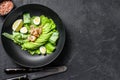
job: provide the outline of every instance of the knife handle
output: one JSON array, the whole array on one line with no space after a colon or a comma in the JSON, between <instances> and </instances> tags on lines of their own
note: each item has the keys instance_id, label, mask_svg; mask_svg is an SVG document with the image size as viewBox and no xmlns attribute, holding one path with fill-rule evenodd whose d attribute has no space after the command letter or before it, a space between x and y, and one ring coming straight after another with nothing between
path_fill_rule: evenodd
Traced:
<instances>
[{"instance_id":1,"label":"knife handle","mask_svg":"<svg viewBox=\"0 0 120 80\"><path fill-rule=\"evenodd\" d=\"M7 79L5 80L29 80L27 76L28 75L22 75L24 76L15 77Z\"/></svg>"},{"instance_id":2,"label":"knife handle","mask_svg":"<svg viewBox=\"0 0 120 80\"><path fill-rule=\"evenodd\" d=\"M5 69L3 70L7 73L16 73L27 72L29 70L20 68L14 68L16 69L8 68L10 69Z\"/></svg>"},{"instance_id":3,"label":"knife handle","mask_svg":"<svg viewBox=\"0 0 120 80\"><path fill-rule=\"evenodd\" d=\"M27 68L29 69L23 68L8 68L3 70L8 74L23 73L24 72L35 72L43 70L44 69L35 69Z\"/></svg>"}]
</instances>

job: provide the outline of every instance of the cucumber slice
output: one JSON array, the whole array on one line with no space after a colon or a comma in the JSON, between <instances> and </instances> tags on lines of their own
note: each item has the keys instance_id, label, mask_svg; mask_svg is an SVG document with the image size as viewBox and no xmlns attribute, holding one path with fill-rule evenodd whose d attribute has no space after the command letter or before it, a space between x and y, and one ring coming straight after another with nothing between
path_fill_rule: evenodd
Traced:
<instances>
[{"instance_id":1,"label":"cucumber slice","mask_svg":"<svg viewBox=\"0 0 120 80\"><path fill-rule=\"evenodd\" d=\"M29 23L30 23L30 14L29 13L25 13L24 12L23 17L24 24Z\"/></svg>"}]
</instances>

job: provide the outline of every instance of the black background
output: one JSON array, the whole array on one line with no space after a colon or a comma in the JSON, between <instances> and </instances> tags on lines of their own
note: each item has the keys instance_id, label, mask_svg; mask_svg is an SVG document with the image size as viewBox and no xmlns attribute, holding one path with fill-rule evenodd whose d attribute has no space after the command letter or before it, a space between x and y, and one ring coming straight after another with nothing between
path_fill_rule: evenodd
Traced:
<instances>
[{"instance_id":1,"label":"black background","mask_svg":"<svg viewBox=\"0 0 120 80\"><path fill-rule=\"evenodd\" d=\"M51 64L48 66L65 65L68 67L68 71L64 73L47 77L39 80L120 80L120 0L13 0L16 6L20 6L24 4L32 3L36 3L44 5L52 9L59 15L63 22L64 26L66 29L66 43L62 52L60 56ZM13 62L11 59L5 52L0 41L0 80L10 77L15 76L21 75L22 74L13 75L9 75L4 73L4 68L17 67L21 67ZM1 29L4 18L1 17L0 20L1 25L0 26L0 31Z\"/></svg>"}]
</instances>

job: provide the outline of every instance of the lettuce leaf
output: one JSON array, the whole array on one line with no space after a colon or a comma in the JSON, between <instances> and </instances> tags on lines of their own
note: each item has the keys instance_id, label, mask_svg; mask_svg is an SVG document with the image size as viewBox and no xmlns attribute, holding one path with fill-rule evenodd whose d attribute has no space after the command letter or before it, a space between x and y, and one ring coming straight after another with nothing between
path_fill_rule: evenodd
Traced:
<instances>
[{"instance_id":1,"label":"lettuce leaf","mask_svg":"<svg viewBox=\"0 0 120 80\"><path fill-rule=\"evenodd\" d=\"M2 35L9 39L13 40L13 35L5 32L3 33L2 34Z\"/></svg>"},{"instance_id":2,"label":"lettuce leaf","mask_svg":"<svg viewBox=\"0 0 120 80\"><path fill-rule=\"evenodd\" d=\"M56 25L52 19L50 19L47 17L43 15L41 15L40 18L40 25L34 27L40 27L38 26L42 27L42 34L36 39L37 40L33 42L29 42L28 39L27 39L30 34L29 32L27 34L23 34L19 32L14 32L14 30L12 34L11 34L4 32L6 33L2 33L2 35L3 35L9 39L13 40L13 42L21 46L23 50L27 50L31 55L36 54L40 54L40 49L39 51L40 46L44 46L43 45L45 46L47 50L47 54L49 54L53 52L55 50L56 46L55 47L56 43L56 42L59 36L59 33L56 29ZM25 13L23 16L24 24L24 28L25 26L28 30L29 31L30 29L30 25L34 25L32 21L33 20L35 16L34 15L31 19L30 16L30 14L29 13Z\"/></svg>"},{"instance_id":3,"label":"lettuce leaf","mask_svg":"<svg viewBox=\"0 0 120 80\"><path fill-rule=\"evenodd\" d=\"M50 43L47 43L45 46L47 50L47 54L48 54L52 53L55 49L56 47Z\"/></svg>"},{"instance_id":4,"label":"lettuce leaf","mask_svg":"<svg viewBox=\"0 0 120 80\"><path fill-rule=\"evenodd\" d=\"M38 48L46 43L49 39L53 32L52 32L45 34L41 34L39 38L34 42L27 42L22 45L22 49L25 50L33 50Z\"/></svg>"}]
</instances>

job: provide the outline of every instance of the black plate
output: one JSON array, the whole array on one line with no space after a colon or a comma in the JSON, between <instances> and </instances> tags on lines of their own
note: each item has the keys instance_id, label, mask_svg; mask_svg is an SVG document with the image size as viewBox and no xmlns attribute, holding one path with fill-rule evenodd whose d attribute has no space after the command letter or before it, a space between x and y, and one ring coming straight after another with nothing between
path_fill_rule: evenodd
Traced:
<instances>
[{"instance_id":1,"label":"black plate","mask_svg":"<svg viewBox=\"0 0 120 80\"><path fill-rule=\"evenodd\" d=\"M27 4L29 5L24 5L20 7L17 8L10 13L6 18L3 25L2 29L1 34L4 32L12 33L12 29L11 27L14 21L19 18L22 18L22 14L26 12L30 13L32 15L30 16L37 15L39 16L43 14L48 17L53 19L57 26L57 30L59 31L60 35L60 37L57 44L56 50L51 54L46 56L38 55L31 56L33 55L31 55L26 51L21 50L21 47L17 45L12 41L8 39L1 35L2 43L3 46L8 55L16 62L21 65L25 67L29 67L33 68L40 67L44 66L50 63L57 58L57 57L61 52L63 48L65 40L65 29L62 24L62 22L58 15L52 10L44 6L37 4Z\"/></svg>"}]
</instances>

